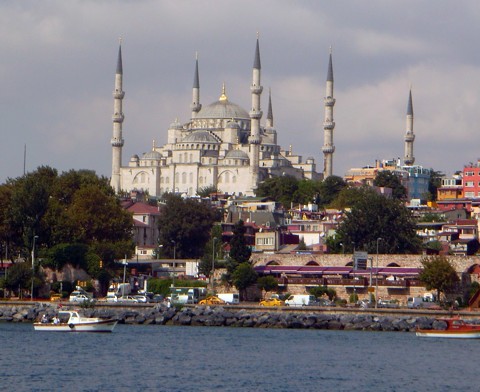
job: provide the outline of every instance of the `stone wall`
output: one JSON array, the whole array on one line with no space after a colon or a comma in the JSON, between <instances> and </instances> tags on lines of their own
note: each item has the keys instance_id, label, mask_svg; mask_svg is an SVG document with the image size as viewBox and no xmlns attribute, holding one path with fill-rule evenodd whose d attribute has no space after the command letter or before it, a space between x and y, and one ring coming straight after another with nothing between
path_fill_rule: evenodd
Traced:
<instances>
[{"instance_id":1,"label":"stone wall","mask_svg":"<svg viewBox=\"0 0 480 392\"><path fill-rule=\"evenodd\" d=\"M113 318L124 324L176 325L189 326L245 327L264 328L289 328L312 329L348 330L393 331L412 332L418 327L425 329L445 329L445 324L436 320L436 314L426 314L419 312L391 311L379 310L339 309L335 311L327 311L319 308L305 309L271 309L245 308L238 306L195 306L179 308L169 308L165 306L100 306L93 309L86 309L82 312L89 317ZM58 310L58 306L50 303L37 303L25 305L19 304L12 305L6 304L0 305L0 321L13 322L32 322L40 318L44 314L51 316L55 315ZM471 322L480 324L479 313L469 315ZM444 316L447 312L439 312L437 315ZM62 309L68 309L67 305Z\"/></svg>"},{"instance_id":2,"label":"stone wall","mask_svg":"<svg viewBox=\"0 0 480 392\"><path fill-rule=\"evenodd\" d=\"M280 265L292 266L305 265L312 261L316 262L319 266L345 266L352 261L352 254L295 254L286 254L278 253L274 254L258 253L253 253L251 259L254 266L263 266L274 261ZM378 254L378 263L379 267L384 267L395 264L401 267L405 267L420 268L423 255L402 255ZM468 268L476 264L480 264L480 256L447 256L458 273L466 272ZM370 254L367 256L373 258L373 266L376 267L377 263L377 254Z\"/></svg>"}]
</instances>

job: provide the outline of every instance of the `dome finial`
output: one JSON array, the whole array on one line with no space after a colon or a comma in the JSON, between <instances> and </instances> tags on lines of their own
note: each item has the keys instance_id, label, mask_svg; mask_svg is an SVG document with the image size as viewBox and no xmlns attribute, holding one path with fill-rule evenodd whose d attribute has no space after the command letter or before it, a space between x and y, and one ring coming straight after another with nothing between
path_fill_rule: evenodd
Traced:
<instances>
[{"instance_id":1,"label":"dome finial","mask_svg":"<svg viewBox=\"0 0 480 392\"><path fill-rule=\"evenodd\" d=\"M228 99L225 93L225 82L223 82L222 87L222 93L219 99L219 101L227 101Z\"/></svg>"}]
</instances>

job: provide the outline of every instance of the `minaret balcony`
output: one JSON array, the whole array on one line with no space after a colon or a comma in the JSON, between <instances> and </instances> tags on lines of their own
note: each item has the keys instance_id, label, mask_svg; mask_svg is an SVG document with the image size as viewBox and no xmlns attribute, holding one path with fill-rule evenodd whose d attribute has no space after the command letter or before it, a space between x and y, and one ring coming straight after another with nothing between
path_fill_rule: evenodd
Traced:
<instances>
[{"instance_id":1,"label":"minaret balcony","mask_svg":"<svg viewBox=\"0 0 480 392\"><path fill-rule=\"evenodd\" d=\"M334 106L334 105L336 101L336 99L333 99L335 98L329 96L324 98L324 102L325 106Z\"/></svg>"},{"instance_id":2,"label":"minaret balcony","mask_svg":"<svg viewBox=\"0 0 480 392\"><path fill-rule=\"evenodd\" d=\"M124 139L111 138L111 143L112 147L123 147L124 143Z\"/></svg>"},{"instance_id":3,"label":"minaret balcony","mask_svg":"<svg viewBox=\"0 0 480 392\"><path fill-rule=\"evenodd\" d=\"M251 144L260 144L260 138L257 136L250 135L248 138L248 142Z\"/></svg>"},{"instance_id":4,"label":"minaret balcony","mask_svg":"<svg viewBox=\"0 0 480 392\"><path fill-rule=\"evenodd\" d=\"M260 86L252 85L250 88L252 94L261 94L263 90L263 86Z\"/></svg>"},{"instance_id":5,"label":"minaret balcony","mask_svg":"<svg viewBox=\"0 0 480 392\"><path fill-rule=\"evenodd\" d=\"M197 112L199 112L201 110L202 106L201 104L197 103L192 103L190 106L192 111Z\"/></svg>"},{"instance_id":6,"label":"minaret balcony","mask_svg":"<svg viewBox=\"0 0 480 392\"><path fill-rule=\"evenodd\" d=\"M324 129L331 130L333 130L335 127L335 122L333 121L325 121L323 125Z\"/></svg>"},{"instance_id":7,"label":"minaret balcony","mask_svg":"<svg viewBox=\"0 0 480 392\"><path fill-rule=\"evenodd\" d=\"M405 142L413 142L415 139L415 135L411 133L407 133L405 136Z\"/></svg>"},{"instance_id":8,"label":"minaret balcony","mask_svg":"<svg viewBox=\"0 0 480 392\"><path fill-rule=\"evenodd\" d=\"M249 113L250 118L253 119L261 119L263 112L261 111L251 110Z\"/></svg>"},{"instance_id":9,"label":"minaret balcony","mask_svg":"<svg viewBox=\"0 0 480 392\"><path fill-rule=\"evenodd\" d=\"M123 91L117 90L113 92L113 97L116 99L123 99L125 95L125 92Z\"/></svg>"},{"instance_id":10,"label":"minaret balcony","mask_svg":"<svg viewBox=\"0 0 480 392\"><path fill-rule=\"evenodd\" d=\"M322 151L324 154L333 153L334 153L335 149L335 146L332 145L330 146L327 145L322 147Z\"/></svg>"},{"instance_id":11,"label":"minaret balcony","mask_svg":"<svg viewBox=\"0 0 480 392\"><path fill-rule=\"evenodd\" d=\"M123 113L115 113L112 117L112 121L116 123L122 123L124 121L124 117Z\"/></svg>"}]
</instances>

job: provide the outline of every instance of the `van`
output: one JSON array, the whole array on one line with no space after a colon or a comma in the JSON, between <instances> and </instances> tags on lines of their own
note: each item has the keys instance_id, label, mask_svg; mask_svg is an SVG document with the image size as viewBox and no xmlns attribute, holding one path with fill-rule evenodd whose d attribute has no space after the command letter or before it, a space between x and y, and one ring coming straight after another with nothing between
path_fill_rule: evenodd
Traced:
<instances>
[{"instance_id":1,"label":"van","mask_svg":"<svg viewBox=\"0 0 480 392\"><path fill-rule=\"evenodd\" d=\"M217 297L229 304L239 304L240 300L239 299L239 294L237 293L220 293L216 295L218 296Z\"/></svg>"},{"instance_id":2,"label":"van","mask_svg":"<svg viewBox=\"0 0 480 392\"><path fill-rule=\"evenodd\" d=\"M318 305L318 302L315 296L311 295L291 295L285 302L286 307L287 306L314 306Z\"/></svg>"}]
</instances>

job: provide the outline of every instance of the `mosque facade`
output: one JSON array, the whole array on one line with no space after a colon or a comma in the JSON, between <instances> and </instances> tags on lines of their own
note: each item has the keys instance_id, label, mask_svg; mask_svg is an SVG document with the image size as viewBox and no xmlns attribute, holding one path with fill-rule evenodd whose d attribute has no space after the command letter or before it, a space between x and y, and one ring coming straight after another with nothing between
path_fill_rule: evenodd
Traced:
<instances>
[{"instance_id":1,"label":"mosque facade","mask_svg":"<svg viewBox=\"0 0 480 392\"><path fill-rule=\"evenodd\" d=\"M277 131L274 126L271 93L268 94L268 108L265 122L261 125L263 114L261 107L261 97L263 90L261 83L261 68L259 42L257 37L250 89L252 106L248 111L229 100L224 84L218 100L204 107L200 101L200 85L198 57L195 62L191 109L191 118L185 122L174 121L167 130L167 144L158 147L154 141L150 151L142 155L133 155L126 166L122 166L122 151L124 144L122 129L124 119L123 108L123 80L122 47L119 48L115 78L113 126L112 147L112 166L111 185L117 193L140 190L156 198L167 192L172 192L193 196L203 188L214 188L219 192L238 195L253 196L259 183L270 177L288 175L300 179L310 179L319 180L332 174L333 141L333 106L335 102L333 98L333 74L331 56L328 70L325 103L325 144L322 148L325 158L323 173L317 173L315 160L309 157L304 161L302 157L293 153L291 146L287 149L282 149L277 142Z\"/></svg>"}]
</instances>

